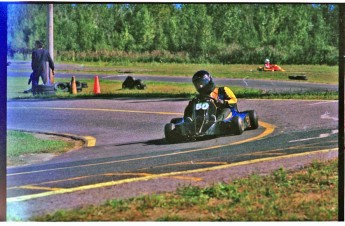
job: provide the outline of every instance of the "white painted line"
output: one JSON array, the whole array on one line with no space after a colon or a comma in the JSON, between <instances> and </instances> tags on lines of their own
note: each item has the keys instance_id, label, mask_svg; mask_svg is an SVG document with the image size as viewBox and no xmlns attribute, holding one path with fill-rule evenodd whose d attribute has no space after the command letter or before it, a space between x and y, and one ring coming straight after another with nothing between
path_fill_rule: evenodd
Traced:
<instances>
[{"instance_id":1,"label":"white painted line","mask_svg":"<svg viewBox=\"0 0 345 226\"><path fill-rule=\"evenodd\" d=\"M338 121L339 120L338 117L334 117L330 116L330 113L329 112L325 112L325 114L321 115L321 119L330 119L334 121Z\"/></svg>"},{"instance_id":2,"label":"white painted line","mask_svg":"<svg viewBox=\"0 0 345 226\"><path fill-rule=\"evenodd\" d=\"M317 105L331 103L335 103L339 101L336 100L334 101L326 101L318 102L309 104L307 104L311 106L312 105Z\"/></svg>"},{"instance_id":3,"label":"white painted line","mask_svg":"<svg viewBox=\"0 0 345 226\"><path fill-rule=\"evenodd\" d=\"M309 140L320 139L328 137L332 135L333 134L338 133L338 130L332 130L332 132L330 133L321 134L317 137L313 137L309 138L301 139L289 141L290 143L297 142L305 141Z\"/></svg>"},{"instance_id":4,"label":"white painted line","mask_svg":"<svg viewBox=\"0 0 345 226\"><path fill-rule=\"evenodd\" d=\"M116 77L124 77L128 75L125 74L121 74L117 75L112 75L101 77L104 79Z\"/></svg>"}]
</instances>

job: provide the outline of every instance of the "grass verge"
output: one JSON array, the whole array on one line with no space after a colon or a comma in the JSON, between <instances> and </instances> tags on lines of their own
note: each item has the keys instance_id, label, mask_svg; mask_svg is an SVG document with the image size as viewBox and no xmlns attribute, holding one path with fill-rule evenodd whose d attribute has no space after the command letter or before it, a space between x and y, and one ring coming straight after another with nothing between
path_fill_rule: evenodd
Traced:
<instances>
[{"instance_id":1,"label":"grass verge","mask_svg":"<svg viewBox=\"0 0 345 226\"><path fill-rule=\"evenodd\" d=\"M24 132L8 130L7 133L7 161L8 165L17 165L21 163L28 155L34 154L51 153L56 154L64 152L74 147L75 143L70 141L62 140L57 140L50 136L39 136L35 134Z\"/></svg>"},{"instance_id":2,"label":"grass verge","mask_svg":"<svg viewBox=\"0 0 345 226\"><path fill-rule=\"evenodd\" d=\"M7 91L8 99L31 99L36 98L43 99L41 98L52 99L72 99L103 98L133 97L138 98L187 98L189 99L197 93L191 83L156 82L145 82L147 85L147 89L143 90L134 90L122 89L122 81L109 81L100 80L101 94L97 95L93 94L93 79L81 79L77 81L88 83L89 88L83 88L81 92L75 95L70 94L67 92L56 92L55 96L40 95L34 96L30 93L22 93L30 87L26 85L26 78L17 78L9 77ZM301 92L292 92L280 93L272 91L267 91L231 86L231 88L238 98L249 98L272 99L287 99L334 100L338 100L338 92L334 91L316 92L305 92L301 90ZM57 79L56 82L70 82L67 80L61 79Z\"/></svg>"},{"instance_id":3,"label":"grass verge","mask_svg":"<svg viewBox=\"0 0 345 226\"><path fill-rule=\"evenodd\" d=\"M295 172L289 172L281 168L268 176L251 175L250 177L236 180L229 183L220 183L209 187L203 188L192 186L183 187L172 193L157 194L132 198L124 200L110 200L100 206L89 206L69 211L62 210L50 215L32 218L33 221L337 221L338 199L337 195L338 181L337 159L326 162L319 162L315 161L309 166Z\"/></svg>"},{"instance_id":4,"label":"grass verge","mask_svg":"<svg viewBox=\"0 0 345 226\"><path fill-rule=\"evenodd\" d=\"M129 73L146 75L175 76L186 76L191 77L197 70L207 70L216 78L236 78L259 79L289 81L288 75L306 75L308 78L308 82L312 82L330 84L338 84L338 66L316 65L279 65L287 71L283 72L278 71L274 72L268 72L258 71L257 68L264 65L242 64L195 64L161 63L113 63L97 62L93 63L87 62L77 62L75 63L66 63L72 66L80 66L80 69L67 70L69 69L60 70L62 72L75 73L118 74Z\"/></svg>"}]
</instances>

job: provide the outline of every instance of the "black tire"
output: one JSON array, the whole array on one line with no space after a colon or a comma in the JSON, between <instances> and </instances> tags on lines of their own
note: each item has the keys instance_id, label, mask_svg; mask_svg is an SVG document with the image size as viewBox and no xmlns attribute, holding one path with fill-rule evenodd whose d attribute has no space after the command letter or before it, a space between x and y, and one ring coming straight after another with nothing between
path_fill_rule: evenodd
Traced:
<instances>
[{"instance_id":1,"label":"black tire","mask_svg":"<svg viewBox=\"0 0 345 226\"><path fill-rule=\"evenodd\" d=\"M82 82L81 84L82 88L88 88L88 84L86 82Z\"/></svg>"},{"instance_id":2,"label":"black tire","mask_svg":"<svg viewBox=\"0 0 345 226\"><path fill-rule=\"evenodd\" d=\"M38 85L33 88L33 93L34 95L38 94L45 95L55 95L55 89L54 85Z\"/></svg>"},{"instance_id":3,"label":"black tire","mask_svg":"<svg viewBox=\"0 0 345 226\"><path fill-rule=\"evenodd\" d=\"M166 124L164 128L165 138L168 144L169 143L175 143L179 141L179 136L176 136L176 134L174 130L175 129L175 125L173 123L169 123L167 124Z\"/></svg>"},{"instance_id":4,"label":"black tire","mask_svg":"<svg viewBox=\"0 0 345 226\"><path fill-rule=\"evenodd\" d=\"M78 81L76 81L76 84L77 92L81 92L82 90L82 83Z\"/></svg>"},{"instance_id":5,"label":"black tire","mask_svg":"<svg viewBox=\"0 0 345 226\"><path fill-rule=\"evenodd\" d=\"M138 79L134 81L134 88L142 90L146 88L146 86L142 81L141 79Z\"/></svg>"},{"instance_id":6,"label":"black tire","mask_svg":"<svg viewBox=\"0 0 345 226\"><path fill-rule=\"evenodd\" d=\"M244 129L244 123L242 119L238 116L236 116L232 119L231 124L232 128L232 132L236 135L241 135L243 133Z\"/></svg>"},{"instance_id":7,"label":"black tire","mask_svg":"<svg viewBox=\"0 0 345 226\"><path fill-rule=\"evenodd\" d=\"M257 114L254 110L250 110L252 111L247 111L250 121L250 127L247 129L253 130L258 128L259 126L259 122Z\"/></svg>"},{"instance_id":8,"label":"black tire","mask_svg":"<svg viewBox=\"0 0 345 226\"><path fill-rule=\"evenodd\" d=\"M54 86L55 91L65 91L67 92L69 90L68 85L68 83L64 83L60 82L61 83L55 83Z\"/></svg>"},{"instance_id":9,"label":"black tire","mask_svg":"<svg viewBox=\"0 0 345 226\"><path fill-rule=\"evenodd\" d=\"M297 80L308 80L306 76L307 75L292 75L288 76L290 78L288 79Z\"/></svg>"}]
</instances>

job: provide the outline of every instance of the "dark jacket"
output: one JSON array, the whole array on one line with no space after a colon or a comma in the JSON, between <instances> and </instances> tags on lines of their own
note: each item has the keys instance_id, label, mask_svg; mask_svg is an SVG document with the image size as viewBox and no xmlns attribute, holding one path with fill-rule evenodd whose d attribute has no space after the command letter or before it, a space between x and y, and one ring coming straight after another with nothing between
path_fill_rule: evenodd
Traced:
<instances>
[{"instance_id":1,"label":"dark jacket","mask_svg":"<svg viewBox=\"0 0 345 226\"><path fill-rule=\"evenodd\" d=\"M40 48L41 49L35 49L32 53L32 64L31 62L32 69L35 75L35 76L39 77L40 75L45 81L45 76L47 73L46 63L48 60L49 64L49 66L53 71L54 69L54 64L52 59L48 51L44 49Z\"/></svg>"}]
</instances>

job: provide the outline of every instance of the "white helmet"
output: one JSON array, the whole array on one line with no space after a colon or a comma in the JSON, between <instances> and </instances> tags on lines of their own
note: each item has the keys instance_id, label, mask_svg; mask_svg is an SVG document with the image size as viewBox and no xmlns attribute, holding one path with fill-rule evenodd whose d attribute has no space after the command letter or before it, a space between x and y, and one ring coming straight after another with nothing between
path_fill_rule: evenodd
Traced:
<instances>
[{"instance_id":1,"label":"white helmet","mask_svg":"<svg viewBox=\"0 0 345 226\"><path fill-rule=\"evenodd\" d=\"M265 60L265 63L269 63L270 61L267 57Z\"/></svg>"}]
</instances>

